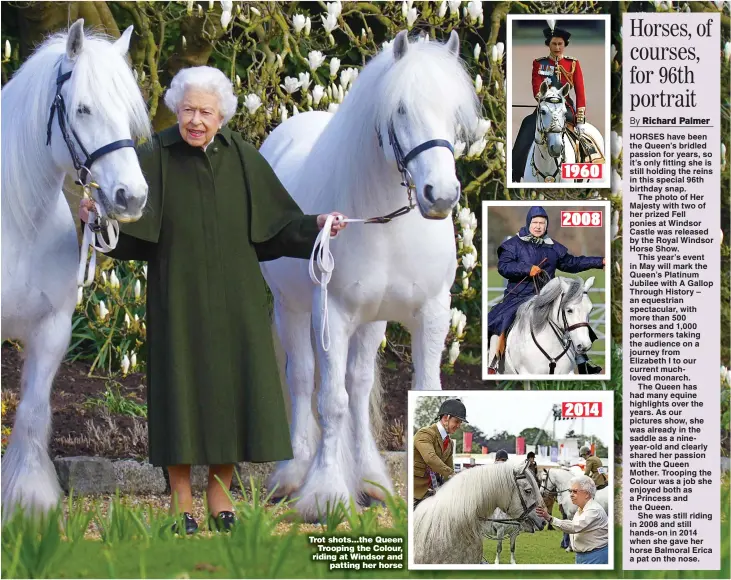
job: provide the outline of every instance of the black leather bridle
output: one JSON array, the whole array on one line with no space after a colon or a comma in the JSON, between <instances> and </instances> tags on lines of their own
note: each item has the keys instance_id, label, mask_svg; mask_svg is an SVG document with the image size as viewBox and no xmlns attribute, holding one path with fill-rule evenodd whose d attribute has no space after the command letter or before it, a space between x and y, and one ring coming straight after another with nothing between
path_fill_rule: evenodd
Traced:
<instances>
[{"instance_id":1,"label":"black leather bridle","mask_svg":"<svg viewBox=\"0 0 731 580\"><path fill-rule=\"evenodd\" d=\"M534 142L539 145L546 143L546 133L560 133L561 137L562 148L564 148L564 138L566 131L566 124L565 120L562 128L557 124L555 112L551 111L551 122L548 128L544 127L541 123L541 116L538 110L537 117L537 131L541 137L540 141L534 139ZM535 148L534 154L531 158L531 167L534 175L538 175L546 182L556 182L561 168L561 164L559 160L563 158L563 149L560 157L551 157L556 166L555 171L551 174L546 174L539 170L535 164ZM540 104L545 101L554 104L558 104L564 101L556 97L551 97L543 99L539 102L538 109L540 108Z\"/></svg>"},{"instance_id":2,"label":"black leather bridle","mask_svg":"<svg viewBox=\"0 0 731 580\"><path fill-rule=\"evenodd\" d=\"M441 147L448 148L453 155L454 153L454 147L449 141L442 139L437 139L429 140L413 148L408 154L404 155L403 149L398 141L392 121L388 123L388 133L389 143L393 150L398 170L401 174L403 180L401 185L407 188L407 193L409 204L385 216L378 218L372 218L372 220L386 220L384 221L370 221L366 223L385 223L398 216L404 215L413 209L415 206L413 199L413 195L416 189L413 179L407 167L408 163L420 154L432 148ZM376 129L379 146L383 149L383 139L379 128Z\"/></svg>"},{"instance_id":3,"label":"black leather bridle","mask_svg":"<svg viewBox=\"0 0 731 580\"><path fill-rule=\"evenodd\" d=\"M535 508L538 503L538 498L530 505L528 505L524 498L517 481L524 479L528 480L525 470L519 475L514 475L514 482L521 504L523 510L520 516L516 518L499 519L497 518L480 518L480 520L512 525L520 525L530 517L530 512Z\"/></svg>"},{"instance_id":4,"label":"black leather bridle","mask_svg":"<svg viewBox=\"0 0 731 580\"><path fill-rule=\"evenodd\" d=\"M61 64L59 64L58 74L56 82L56 93L51 106L47 127L47 146L51 144L53 118L57 112L58 124L77 173L76 184L86 186L93 184L91 169L92 164L101 157L116 150L126 147L135 147L133 139L123 139L108 144L89 154L75 131L69 122L65 102L61 92L63 84L70 79L73 71L61 74ZM75 139L76 143L86 159L82 162L71 136Z\"/></svg>"}]
</instances>

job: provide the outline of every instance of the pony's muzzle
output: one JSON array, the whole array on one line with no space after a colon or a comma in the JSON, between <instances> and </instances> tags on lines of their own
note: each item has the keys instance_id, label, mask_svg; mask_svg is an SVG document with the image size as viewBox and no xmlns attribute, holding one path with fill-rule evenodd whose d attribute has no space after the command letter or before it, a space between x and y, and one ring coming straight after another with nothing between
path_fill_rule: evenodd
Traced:
<instances>
[{"instance_id":1,"label":"pony's muzzle","mask_svg":"<svg viewBox=\"0 0 731 580\"><path fill-rule=\"evenodd\" d=\"M424 207L420 203L420 208L425 218L432 219L445 219L450 215L452 210L460 198L461 189L458 184L448 196L442 197L437 197L435 187L430 184L426 184L423 189L423 198L425 202Z\"/></svg>"},{"instance_id":2,"label":"pony's muzzle","mask_svg":"<svg viewBox=\"0 0 731 580\"><path fill-rule=\"evenodd\" d=\"M148 198L148 188L146 184L142 187L132 188L123 183L119 183L114 186L111 198L114 216L120 221L125 222L130 222L135 221L140 218Z\"/></svg>"},{"instance_id":3,"label":"pony's muzzle","mask_svg":"<svg viewBox=\"0 0 731 580\"><path fill-rule=\"evenodd\" d=\"M556 158L560 157L563 153L563 143L559 142L556 142L549 144L548 149L549 153L552 157Z\"/></svg>"}]
</instances>

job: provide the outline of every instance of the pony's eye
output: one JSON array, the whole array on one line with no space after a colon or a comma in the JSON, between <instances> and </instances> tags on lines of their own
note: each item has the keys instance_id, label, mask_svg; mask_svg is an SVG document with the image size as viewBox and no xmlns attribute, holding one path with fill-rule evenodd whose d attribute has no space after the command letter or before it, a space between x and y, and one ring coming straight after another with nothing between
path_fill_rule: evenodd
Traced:
<instances>
[{"instance_id":1,"label":"pony's eye","mask_svg":"<svg viewBox=\"0 0 731 580\"><path fill-rule=\"evenodd\" d=\"M86 105L82 104L78 106L77 110L77 114L82 115L88 115L92 114L90 108Z\"/></svg>"},{"instance_id":2,"label":"pony's eye","mask_svg":"<svg viewBox=\"0 0 731 580\"><path fill-rule=\"evenodd\" d=\"M573 312L573 309L569 309L571 308L567 309L567 313L569 313L569 314Z\"/></svg>"}]
</instances>

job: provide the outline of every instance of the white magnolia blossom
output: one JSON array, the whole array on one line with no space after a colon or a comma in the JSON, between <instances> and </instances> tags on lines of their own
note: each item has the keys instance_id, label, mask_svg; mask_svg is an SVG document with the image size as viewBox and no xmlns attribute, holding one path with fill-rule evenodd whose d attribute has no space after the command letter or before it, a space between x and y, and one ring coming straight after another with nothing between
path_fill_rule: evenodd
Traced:
<instances>
[{"instance_id":1,"label":"white magnolia blossom","mask_svg":"<svg viewBox=\"0 0 731 580\"><path fill-rule=\"evenodd\" d=\"M110 287L113 288L118 288L120 287L120 283L115 270L112 270L112 271L110 275Z\"/></svg>"},{"instance_id":2,"label":"white magnolia blossom","mask_svg":"<svg viewBox=\"0 0 731 580\"><path fill-rule=\"evenodd\" d=\"M316 70L325 62L325 57L322 52L315 50L309 52L307 57L308 63L310 70L314 72Z\"/></svg>"},{"instance_id":3,"label":"white magnolia blossom","mask_svg":"<svg viewBox=\"0 0 731 580\"><path fill-rule=\"evenodd\" d=\"M142 266L143 275L146 280L147 278L147 270L148 268L146 264Z\"/></svg>"},{"instance_id":4,"label":"white magnolia blossom","mask_svg":"<svg viewBox=\"0 0 731 580\"><path fill-rule=\"evenodd\" d=\"M312 92L313 101L316 106L319 104L325 94L325 89L320 84L316 84Z\"/></svg>"},{"instance_id":5,"label":"white magnolia blossom","mask_svg":"<svg viewBox=\"0 0 731 580\"><path fill-rule=\"evenodd\" d=\"M731 369L728 369L724 366L722 364L720 368L721 372L721 378L731 385Z\"/></svg>"},{"instance_id":6,"label":"white magnolia blossom","mask_svg":"<svg viewBox=\"0 0 731 580\"><path fill-rule=\"evenodd\" d=\"M727 61L731 59L731 42L726 42L724 45L723 51L724 57L725 57Z\"/></svg>"},{"instance_id":7,"label":"white magnolia blossom","mask_svg":"<svg viewBox=\"0 0 731 580\"><path fill-rule=\"evenodd\" d=\"M616 131L612 131L610 137L611 154L613 159L618 159L622 152L622 138Z\"/></svg>"},{"instance_id":8,"label":"white magnolia blossom","mask_svg":"<svg viewBox=\"0 0 731 580\"><path fill-rule=\"evenodd\" d=\"M470 287L469 276L468 272L465 269L462 273L462 285L463 291L467 291Z\"/></svg>"},{"instance_id":9,"label":"white magnolia blossom","mask_svg":"<svg viewBox=\"0 0 731 580\"><path fill-rule=\"evenodd\" d=\"M197 4L196 9L197 7L197 11L198 17L202 17L203 15L203 9L201 5L199 4Z\"/></svg>"},{"instance_id":10,"label":"white magnolia blossom","mask_svg":"<svg viewBox=\"0 0 731 580\"><path fill-rule=\"evenodd\" d=\"M261 16L261 12L256 8L252 6L250 9L252 13L253 13L257 16Z\"/></svg>"},{"instance_id":11,"label":"white magnolia blossom","mask_svg":"<svg viewBox=\"0 0 731 580\"><path fill-rule=\"evenodd\" d=\"M281 54L277 54L276 57L277 65L278 69L279 69L283 68L284 64L283 58Z\"/></svg>"},{"instance_id":12,"label":"white magnolia blossom","mask_svg":"<svg viewBox=\"0 0 731 580\"><path fill-rule=\"evenodd\" d=\"M384 351L387 346L387 339L385 333L380 344L380 350Z\"/></svg>"},{"instance_id":13,"label":"white magnolia blossom","mask_svg":"<svg viewBox=\"0 0 731 580\"><path fill-rule=\"evenodd\" d=\"M462 314L459 309L455 307L450 310L451 317L450 320L450 328L455 331L458 324Z\"/></svg>"},{"instance_id":14,"label":"white magnolia blossom","mask_svg":"<svg viewBox=\"0 0 731 580\"><path fill-rule=\"evenodd\" d=\"M241 79L239 75L237 73L235 76L235 85L237 89L240 89L241 85Z\"/></svg>"},{"instance_id":15,"label":"white magnolia blossom","mask_svg":"<svg viewBox=\"0 0 731 580\"><path fill-rule=\"evenodd\" d=\"M481 92L483 85L483 81L481 75L477 74L475 78L475 89L478 94Z\"/></svg>"},{"instance_id":16,"label":"white magnolia blossom","mask_svg":"<svg viewBox=\"0 0 731 580\"><path fill-rule=\"evenodd\" d=\"M282 123L288 119L288 112L285 106L284 105L280 105L279 112Z\"/></svg>"},{"instance_id":17,"label":"white magnolia blossom","mask_svg":"<svg viewBox=\"0 0 731 580\"><path fill-rule=\"evenodd\" d=\"M109 313L103 300L100 300L99 305L99 312L98 316L100 320L105 320Z\"/></svg>"},{"instance_id":18,"label":"white magnolia blossom","mask_svg":"<svg viewBox=\"0 0 731 580\"><path fill-rule=\"evenodd\" d=\"M311 20L309 16L306 19L304 28L304 32L306 37L309 37L311 30Z\"/></svg>"},{"instance_id":19,"label":"white magnolia blossom","mask_svg":"<svg viewBox=\"0 0 731 580\"><path fill-rule=\"evenodd\" d=\"M723 143L721 143L721 166L722 170L725 166L726 162L726 145Z\"/></svg>"},{"instance_id":20,"label":"white magnolia blossom","mask_svg":"<svg viewBox=\"0 0 731 580\"><path fill-rule=\"evenodd\" d=\"M82 303L83 299L83 288L81 285L77 290L77 300L76 304L79 305Z\"/></svg>"},{"instance_id":21,"label":"white magnolia blossom","mask_svg":"<svg viewBox=\"0 0 731 580\"><path fill-rule=\"evenodd\" d=\"M619 262L615 262L615 270L616 270L618 275L621 275L621 266Z\"/></svg>"},{"instance_id":22,"label":"white magnolia blossom","mask_svg":"<svg viewBox=\"0 0 731 580\"><path fill-rule=\"evenodd\" d=\"M254 114L259 108L262 104L261 98L257 95L252 93L246 96L243 103L249 114Z\"/></svg>"},{"instance_id":23,"label":"white magnolia blossom","mask_svg":"<svg viewBox=\"0 0 731 580\"><path fill-rule=\"evenodd\" d=\"M468 3L467 7L467 11L472 22L473 21L478 20L481 15L483 14L482 2L480 1L473 0Z\"/></svg>"},{"instance_id":24,"label":"white magnolia blossom","mask_svg":"<svg viewBox=\"0 0 731 580\"><path fill-rule=\"evenodd\" d=\"M232 19L232 15L231 12L227 11L223 11L221 14L221 25L224 30L225 30L229 27L228 26Z\"/></svg>"},{"instance_id":25,"label":"white magnolia blossom","mask_svg":"<svg viewBox=\"0 0 731 580\"><path fill-rule=\"evenodd\" d=\"M342 4L339 0L334 2L328 3L326 4L328 15L338 18L342 11Z\"/></svg>"},{"instance_id":26,"label":"white magnolia blossom","mask_svg":"<svg viewBox=\"0 0 731 580\"><path fill-rule=\"evenodd\" d=\"M298 76L299 81L301 89L304 91L308 90L308 89L311 84L310 73L308 72L301 72Z\"/></svg>"},{"instance_id":27,"label":"white magnolia blossom","mask_svg":"<svg viewBox=\"0 0 731 580\"><path fill-rule=\"evenodd\" d=\"M137 356L135 351L131 351L130 360L130 367L132 370L136 369L137 365Z\"/></svg>"},{"instance_id":28,"label":"white magnolia blossom","mask_svg":"<svg viewBox=\"0 0 731 580\"><path fill-rule=\"evenodd\" d=\"M214 4L215 4L214 0L209 0L208 7L209 11L214 9Z\"/></svg>"},{"instance_id":29,"label":"white magnolia blossom","mask_svg":"<svg viewBox=\"0 0 731 580\"><path fill-rule=\"evenodd\" d=\"M330 61L329 67L330 71L330 77L333 78L336 76L338 71L340 67L340 59L333 57Z\"/></svg>"},{"instance_id":30,"label":"white magnolia blossom","mask_svg":"<svg viewBox=\"0 0 731 580\"><path fill-rule=\"evenodd\" d=\"M468 150L467 157L470 158L477 157L481 155L485 149L487 145L486 139L482 138L471 144Z\"/></svg>"},{"instance_id":31,"label":"white magnolia blossom","mask_svg":"<svg viewBox=\"0 0 731 580\"><path fill-rule=\"evenodd\" d=\"M477 259L474 253L469 253L462 256L462 265L464 269L468 272L474 269L477 263Z\"/></svg>"},{"instance_id":32,"label":"white magnolia blossom","mask_svg":"<svg viewBox=\"0 0 731 580\"><path fill-rule=\"evenodd\" d=\"M495 146L498 153L502 160L505 161L505 154L504 143L502 142L497 142Z\"/></svg>"},{"instance_id":33,"label":"white magnolia blossom","mask_svg":"<svg viewBox=\"0 0 731 580\"><path fill-rule=\"evenodd\" d=\"M361 42L366 42L367 40L367 34L365 29L363 27L361 30Z\"/></svg>"},{"instance_id":34,"label":"white magnolia blossom","mask_svg":"<svg viewBox=\"0 0 731 580\"><path fill-rule=\"evenodd\" d=\"M141 283L139 279L138 278L135 282L134 289L134 293L135 299L139 299L141 295Z\"/></svg>"},{"instance_id":35,"label":"white magnolia blossom","mask_svg":"<svg viewBox=\"0 0 731 580\"><path fill-rule=\"evenodd\" d=\"M301 82L296 78L287 76L289 77L285 77L284 84L279 86L284 89L289 95L297 91L301 88Z\"/></svg>"},{"instance_id":36,"label":"white magnolia blossom","mask_svg":"<svg viewBox=\"0 0 731 580\"><path fill-rule=\"evenodd\" d=\"M391 41L384 41L382 45L382 50L385 50L393 44L393 40L389 40Z\"/></svg>"},{"instance_id":37,"label":"white magnolia blossom","mask_svg":"<svg viewBox=\"0 0 731 580\"><path fill-rule=\"evenodd\" d=\"M459 10L461 5L461 1L459 0L449 0L448 3L450 9L450 13L454 18L454 16L459 17Z\"/></svg>"},{"instance_id":38,"label":"white magnolia blossom","mask_svg":"<svg viewBox=\"0 0 731 580\"><path fill-rule=\"evenodd\" d=\"M461 157L464 153L466 147L466 143L459 140L455 142L454 147L454 154L455 160Z\"/></svg>"},{"instance_id":39,"label":"white magnolia blossom","mask_svg":"<svg viewBox=\"0 0 731 580\"><path fill-rule=\"evenodd\" d=\"M489 130L491 126L491 121L487 119L480 118L477 122L475 129L475 138L479 139L483 138Z\"/></svg>"},{"instance_id":40,"label":"white magnolia blossom","mask_svg":"<svg viewBox=\"0 0 731 580\"><path fill-rule=\"evenodd\" d=\"M6 39L4 46L4 58L5 60L9 60L11 56L12 51L11 50L11 46L10 42Z\"/></svg>"},{"instance_id":41,"label":"white magnolia blossom","mask_svg":"<svg viewBox=\"0 0 731 580\"><path fill-rule=\"evenodd\" d=\"M337 87L337 91L338 95L337 99L339 103L342 103L345 97L345 93L344 89L341 85Z\"/></svg>"},{"instance_id":42,"label":"white magnolia blossom","mask_svg":"<svg viewBox=\"0 0 731 580\"><path fill-rule=\"evenodd\" d=\"M358 70L352 67L342 70L340 74L340 82L344 89L348 89L356 79L358 75Z\"/></svg>"},{"instance_id":43,"label":"white magnolia blossom","mask_svg":"<svg viewBox=\"0 0 731 580\"><path fill-rule=\"evenodd\" d=\"M220 2L222 9L222 11L225 11L232 12L233 8L233 1L231 0L221 0Z\"/></svg>"},{"instance_id":44,"label":"white magnolia blossom","mask_svg":"<svg viewBox=\"0 0 731 580\"><path fill-rule=\"evenodd\" d=\"M125 327L128 328L131 326L131 320L128 313L125 313L124 320Z\"/></svg>"},{"instance_id":45,"label":"white magnolia blossom","mask_svg":"<svg viewBox=\"0 0 731 580\"><path fill-rule=\"evenodd\" d=\"M728 0L713 0L715 5L720 12L722 10L724 5L727 1Z\"/></svg>"},{"instance_id":46,"label":"white magnolia blossom","mask_svg":"<svg viewBox=\"0 0 731 580\"><path fill-rule=\"evenodd\" d=\"M474 48L473 53L474 58L476 61L478 60L481 53L481 45L477 44L476 44Z\"/></svg>"},{"instance_id":47,"label":"white magnolia blossom","mask_svg":"<svg viewBox=\"0 0 731 580\"><path fill-rule=\"evenodd\" d=\"M613 43L610 48L610 54L611 58L609 59L613 62L617 54L617 49L615 45Z\"/></svg>"},{"instance_id":48,"label":"white magnolia blossom","mask_svg":"<svg viewBox=\"0 0 731 580\"><path fill-rule=\"evenodd\" d=\"M122 359L121 364L122 375L127 375L130 365L130 361L126 353L125 354Z\"/></svg>"},{"instance_id":49,"label":"white magnolia blossom","mask_svg":"<svg viewBox=\"0 0 731 580\"><path fill-rule=\"evenodd\" d=\"M612 195L617 196L621 200L623 189L622 179L618 172L613 168L611 176L611 184L610 184Z\"/></svg>"},{"instance_id":50,"label":"white magnolia blossom","mask_svg":"<svg viewBox=\"0 0 731 580\"><path fill-rule=\"evenodd\" d=\"M137 314L135 314L133 318L134 318L135 323L138 323L139 322L139 318Z\"/></svg>"},{"instance_id":51,"label":"white magnolia blossom","mask_svg":"<svg viewBox=\"0 0 731 580\"><path fill-rule=\"evenodd\" d=\"M612 213L611 226L611 239L612 241L616 239L618 235L619 229L619 220L620 214L618 210L616 210Z\"/></svg>"},{"instance_id":52,"label":"white magnolia blossom","mask_svg":"<svg viewBox=\"0 0 731 580\"><path fill-rule=\"evenodd\" d=\"M406 16L407 24L408 28L411 29L419 16L417 9L412 7L408 11Z\"/></svg>"},{"instance_id":53,"label":"white magnolia blossom","mask_svg":"<svg viewBox=\"0 0 731 580\"><path fill-rule=\"evenodd\" d=\"M321 17L325 31L329 34L334 30L338 28L338 22L336 17L330 14L326 15L328 16L321 15Z\"/></svg>"},{"instance_id":54,"label":"white magnolia blossom","mask_svg":"<svg viewBox=\"0 0 731 580\"><path fill-rule=\"evenodd\" d=\"M462 312L462 316L459 321L456 330L456 335L460 337L463 336L466 325L466 314L465 316Z\"/></svg>"},{"instance_id":55,"label":"white magnolia blossom","mask_svg":"<svg viewBox=\"0 0 731 580\"><path fill-rule=\"evenodd\" d=\"M105 286L108 284L106 273L103 271L101 273L102 285Z\"/></svg>"},{"instance_id":56,"label":"white magnolia blossom","mask_svg":"<svg viewBox=\"0 0 731 580\"><path fill-rule=\"evenodd\" d=\"M445 17L447 12L448 6L447 2L445 0L441 0L439 1L438 12L438 16L441 20Z\"/></svg>"},{"instance_id":57,"label":"white magnolia blossom","mask_svg":"<svg viewBox=\"0 0 731 580\"><path fill-rule=\"evenodd\" d=\"M401 14L403 18L406 18L410 7L408 3L404 0L401 5Z\"/></svg>"},{"instance_id":58,"label":"white magnolia blossom","mask_svg":"<svg viewBox=\"0 0 731 580\"><path fill-rule=\"evenodd\" d=\"M475 230L477 227L477 222L475 214L468 207L462 207L458 212L457 219L462 229L471 229Z\"/></svg>"},{"instance_id":59,"label":"white magnolia blossom","mask_svg":"<svg viewBox=\"0 0 731 580\"><path fill-rule=\"evenodd\" d=\"M306 22L306 17L302 14L296 14L293 18L293 28L295 33L299 34L304 29Z\"/></svg>"},{"instance_id":60,"label":"white magnolia blossom","mask_svg":"<svg viewBox=\"0 0 731 580\"><path fill-rule=\"evenodd\" d=\"M295 104L294 106L293 104L292 109L292 116L299 114L299 111Z\"/></svg>"},{"instance_id":61,"label":"white magnolia blossom","mask_svg":"<svg viewBox=\"0 0 731 580\"><path fill-rule=\"evenodd\" d=\"M187 0L186 7L186 11L188 15L191 15L193 11L194 5L194 1L192 0Z\"/></svg>"},{"instance_id":62,"label":"white magnolia blossom","mask_svg":"<svg viewBox=\"0 0 731 580\"><path fill-rule=\"evenodd\" d=\"M328 107L328 112L333 113L333 114L337 112L339 105L336 103L330 103Z\"/></svg>"},{"instance_id":63,"label":"white magnolia blossom","mask_svg":"<svg viewBox=\"0 0 731 580\"><path fill-rule=\"evenodd\" d=\"M468 249L474 247L473 242L475 230L468 228L464 228L461 235L463 245Z\"/></svg>"},{"instance_id":64,"label":"white magnolia blossom","mask_svg":"<svg viewBox=\"0 0 731 580\"><path fill-rule=\"evenodd\" d=\"M448 352L448 356L449 364L452 365L456 362L460 352L460 341L453 341L450 347Z\"/></svg>"}]
</instances>

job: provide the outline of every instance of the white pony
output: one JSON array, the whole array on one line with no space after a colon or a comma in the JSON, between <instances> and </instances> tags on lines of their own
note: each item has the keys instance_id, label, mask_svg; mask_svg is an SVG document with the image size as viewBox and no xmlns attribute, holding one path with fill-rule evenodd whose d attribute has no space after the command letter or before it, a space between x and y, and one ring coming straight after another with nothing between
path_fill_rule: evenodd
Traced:
<instances>
[{"instance_id":1,"label":"white pony","mask_svg":"<svg viewBox=\"0 0 731 580\"><path fill-rule=\"evenodd\" d=\"M295 459L278 466L268 485L277 485L280 494L300 496L296 507L306 519L317 518L328 504L351 497L384 499L383 489L366 482L371 481L392 492L391 481L370 429L369 399L374 382L377 352L389 320L401 322L411 333L415 374L413 384L416 389L440 389L440 363L450 320L450 293L457 267L454 227L450 215L461 194L452 149L458 126L473 128L478 116L477 98L470 78L458 58L459 40L454 31L446 45L435 42L409 43L405 30L364 68L336 114L313 112L296 115L273 131L260 149L305 214L339 211L352 218L368 218L403 212L408 198L418 209L381 224L352 223L333 243L334 269L327 294L312 284L306 261L286 258L261 265L273 294L276 329L287 356L286 377L292 400L293 415L291 440ZM312 408L317 358L320 378L317 406L322 428L321 438ZM314 325L316 344L310 338Z\"/></svg>"},{"instance_id":2,"label":"white pony","mask_svg":"<svg viewBox=\"0 0 731 580\"><path fill-rule=\"evenodd\" d=\"M568 490L571 479L579 475L583 475L583 471L579 469L578 473L573 466L571 469L561 468L550 468L545 471L542 487L543 494L555 496L557 501L562 508L567 520L572 520L578 508L572 501ZM607 514L609 514L609 498L610 488L609 486L597 491L594 499L601 505ZM568 534L564 532L563 536L562 547L565 547L566 551L571 551Z\"/></svg>"},{"instance_id":3,"label":"white pony","mask_svg":"<svg viewBox=\"0 0 731 580\"><path fill-rule=\"evenodd\" d=\"M510 517L498 507L492 515L492 520L486 523L483 527L483 533L486 538L497 541L496 550L495 564L499 566L503 540L508 537L510 544L510 564L516 564L515 555L517 536L523 531L521 526L505 523L501 523L500 520L506 520Z\"/></svg>"},{"instance_id":4,"label":"white pony","mask_svg":"<svg viewBox=\"0 0 731 580\"><path fill-rule=\"evenodd\" d=\"M566 124L567 110L565 99L571 87L567 82L560 89L551 86L545 79L539 89L534 141L530 149L523 175L523 182L574 182L579 180L562 178L561 164L577 163L577 154L567 133L568 128ZM592 125L584 122L584 131L595 143L602 158L604 143L602 134Z\"/></svg>"},{"instance_id":5,"label":"white pony","mask_svg":"<svg viewBox=\"0 0 731 580\"><path fill-rule=\"evenodd\" d=\"M531 298L519 307L515 320L507 336L504 356L500 361L499 373L525 375L574 374L576 354L589 351L592 344L589 333L589 318L593 306L588 294L596 278L590 277L584 282L579 278L555 277L542 288L539 294ZM498 336L491 336L489 360L494 360L498 345Z\"/></svg>"},{"instance_id":6,"label":"white pony","mask_svg":"<svg viewBox=\"0 0 731 580\"><path fill-rule=\"evenodd\" d=\"M147 199L147 186L136 157L132 137L150 137L150 127L145 104L125 56L133 29L131 25L114 44L100 37L85 35L81 19L65 33L51 37L25 62L2 92L2 338L16 338L23 342L25 359L21 383L21 395L9 444L2 461L2 505L4 518L19 504L31 510L45 510L55 505L61 495L55 471L47 450L51 425L50 390L56 372L66 352L71 337L71 321L76 302L79 249L73 217L62 191L64 176L73 173L81 183L92 185L95 203L108 218L131 221L139 219Z\"/></svg>"},{"instance_id":7,"label":"white pony","mask_svg":"<svg viewBox=\"0 0 731 580\"><path fill-rule=\"evenodd\" d=\"M544 528L546 522L536 514L535 507L544 505L537 483L526 465L499 464L484 465L460 472L440 487L435 495L424 500L413 510L413 540L414 560L415 564L476 564L485 563L483 556L483 541L487 526L493 523L495 509L500 508L510 520L503 520L503 525L511 525L531 533Z\"/></svg>"}]
</instances>

